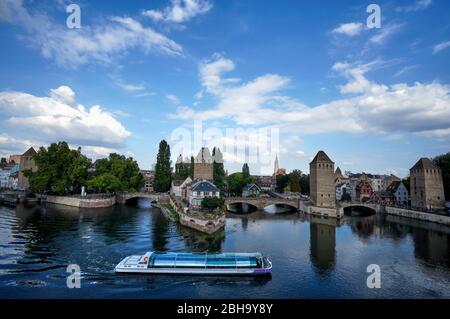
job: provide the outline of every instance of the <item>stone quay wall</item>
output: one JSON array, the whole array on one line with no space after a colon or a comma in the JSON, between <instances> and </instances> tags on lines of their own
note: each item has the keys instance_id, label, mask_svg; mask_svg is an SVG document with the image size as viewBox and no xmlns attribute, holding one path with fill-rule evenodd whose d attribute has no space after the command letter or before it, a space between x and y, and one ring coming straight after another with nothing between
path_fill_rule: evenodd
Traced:
<instances>
[{"instance_id":1,"label":"stone quay wall","mask_svg":"<svg viewBox=\"0 0 450 319\"><path fill-rule=\"evenodd\" d=\"M172 207L177 213L179 216L179 220L180 224L197 230L203 232L210 234L214 233L221 229L225 226L225 214L224 214L218 218L214 219L209 219L201 218L188 214L183 211L183 206L179 203L170 195L169 200Z\"/></svg>"},{"instance_id":2,"label":"stone quay wall","mask_svg":"<svg viewBox=\"0 0 450 319\"><path fill-rule=\"evenodd\" d=\"M223 216L215 220L208 220L202 219L187 215L188 214L181 214L180 217L180 224L197 230L203 232L210 234L214 233L219 230L223 228L225 225L225 216Z\"/></svg>"},{"instance_id":3,"label":"stone quay wall","mask_svg":"<svg viewBox=\"0 0 450 319\"><path fill-rule=\"evenodd\" d=\"M101 208L114 206L116 203L116 198L115 196L100 198L86 198L75 196L59 196L47 195L47 202L49 203L69 206L83 208Z\"/></svg>"},{"instance_id":4,"label":"stone quay wall","mask_svg":"<svg viewBox=\"0 0 450 319\"><path fill-rule=\"evenodd\" d=\"M384 211L388 214L417 219L442 224L449 226L450 226L450 216L448 216L423 212L406 209L399 208L386 206Z\"/></svg>"}]
</instances>

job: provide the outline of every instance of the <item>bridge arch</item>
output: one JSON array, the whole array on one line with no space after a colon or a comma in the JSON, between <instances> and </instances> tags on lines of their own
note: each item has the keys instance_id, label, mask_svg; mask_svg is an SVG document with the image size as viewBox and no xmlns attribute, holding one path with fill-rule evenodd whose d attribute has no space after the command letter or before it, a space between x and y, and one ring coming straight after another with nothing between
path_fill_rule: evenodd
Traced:
<instances>
[{"instance_id":1,"label":"bridge arch","mask_svg":"<svg viewBox=\"0 0 450 319\"><path fill-rule=\"evenodd\" d=\"M293 204L288 202L280 201L276 202L275 200L275 202L271 202L266 204L263 208L264 211L267 211L268 208L272 206L276 207L277 206L282 206L289 207L291 212L298 211L298 207L297 207Z\"/></svg>"},{"instance_id":2,"label":"bridge arch","mask_svg":"<svg viewBox=\"0 0 450 319\"><path fill-rule=\"evenodd\" d=\"M159 194L145 193L135 192L137 193L121 193L116 195L116 200L118 203L125 204L128 202L141 198L145 198L150 200L152 203L156 203L160 201L161 197Z\"/></svg>"},{"instance_id":3,"label":"bridge arch","mask_svg":"<svg viewBox=\"0 0 450 319\"><path fill-rule=\"evenodd\" d=\"M226 210L233 213L237 213L237 210L235 210L231 209L231 206L236 205L242 205L241 207L241 211L242 210L244 209L244 205L248 205L249 208L251 208L247 211L243 211L241 212L243 213L247 213L258 210L261 208L253 202L242 200L234 200L232 201L227 201L225 202Z\"/></svg>"},{"instance_id":4,"label":"bridge arch","mask_svg":"<svg viewBox=\"0 0 450 319\"><path fill-rule=\"evenodd\" d=\"M366 204L360 203L356 203L352 204L348 204L342 207L344 214L349 215L356 216L370 216L376 214L377 211L375 206L373 205Z\"/></svg>"}]
</instances>

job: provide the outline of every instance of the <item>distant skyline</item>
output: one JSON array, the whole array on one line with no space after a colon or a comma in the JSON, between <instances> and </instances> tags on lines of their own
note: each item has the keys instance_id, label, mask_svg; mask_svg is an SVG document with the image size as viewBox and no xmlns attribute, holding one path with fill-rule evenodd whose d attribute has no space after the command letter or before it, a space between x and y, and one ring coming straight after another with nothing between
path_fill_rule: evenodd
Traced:
<instances>
[{"instance_id":1,"label":"distant skyline","mask_svg":"<svg viewBox=\"0 0 450 319\"><path fill-rule=\"evenodd\" d=\"M450 2L445 0L376 1L381 8L381 29L369 29L366 25L368 3L357 1L225 1L203 0L128 1L0 0L0 156L22 153L30 146L37 147L65 139L73 147L81 146L87 156L97 158L116 152L135 157L142 169L150 169L155 160L160 140L166 139L172 147L178 142L170 139L177 129L193 129L195 120L202 120L203 129L213 128L225 134L227 129L277 128L279 132L278 156L281 167L309 172L309 162L319 150L324 150L342 171L405 175L420 157L433 157L450 151ZM72 2L81 7L81 29L69 29L66 25L66 6ZM231 172L240 170L243 163L229 151L224 150L225 168ZM250 164L251 174L264 173L258 164ZM210 143L226 146L230 139L223 137ZM182 156L198 153L197 146ZM174 164L179 154L171 152Z\"/></svg>"}]
</instances>

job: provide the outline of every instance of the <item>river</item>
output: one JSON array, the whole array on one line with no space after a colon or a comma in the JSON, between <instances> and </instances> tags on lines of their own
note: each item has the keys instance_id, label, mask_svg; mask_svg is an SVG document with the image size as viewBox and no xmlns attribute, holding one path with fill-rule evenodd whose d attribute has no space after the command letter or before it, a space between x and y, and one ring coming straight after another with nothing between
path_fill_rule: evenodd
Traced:
<instances>
[{"instance_id":1,"label":"river","mask_svg":"<svg viewBox=\"0 0 450 319\"><path fill-rule=\"evenodd\" d=\"M384 215L357 217L347 216L342 220L314 218L297 213L282 213L257 211L247 214L228 214L224 231L209 236L190 229L169 220L146 200L140 200L134 205L92 210L50 205L27 208L21 205L14 209L0 206L0 298L450 298L450 229L441 225ZM273 263L272 277L257 278L247 277L206 277L155 275L135 275L115 274L113 270L116 264L127 255L143 253L150 250L167 251L261 252L269 256ZM81 288L68 289L66 283L68 264L78 264L81 270ZM369 264L378 264L381 271L381 288L369 289L365 283L369 275L366 271Z\"/></svg>"}]
</instances>

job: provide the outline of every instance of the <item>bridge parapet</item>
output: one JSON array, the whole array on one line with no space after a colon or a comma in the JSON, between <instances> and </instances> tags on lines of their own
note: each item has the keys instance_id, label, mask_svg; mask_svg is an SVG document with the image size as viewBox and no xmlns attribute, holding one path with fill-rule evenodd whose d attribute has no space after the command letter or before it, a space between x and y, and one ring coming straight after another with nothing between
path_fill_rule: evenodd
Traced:
<instances>
[{"instance_id":1,"label":"bridge parapet","mask_svg":"<svg viewBox=\"0 0 450 319\"><path fill-rule=\"evenodd\" d=\"M280 198L261 198L241 197L230 197L225 199L225 205L238 204L238 203L247 204L257 207L259 210L263 210L266 207L272 205L281 204L290 206L298 210L300 205L298 200L291 200Z\"/></svg>"},{"instance_id":2,"label":"bridge parapet","mask_svg":"<svg viewBox=\"0 0 450 319\"><path fill-rule=\"evenodd\" d=\"M164 201L168 201L168 195L163 193L149 193L139 192L135 192L133 193L120 193L116 194L116 202L121 204L125 204L127 200L129 200L135 198L145 198L158 202Z\"/></svg>"}]
</instances>

